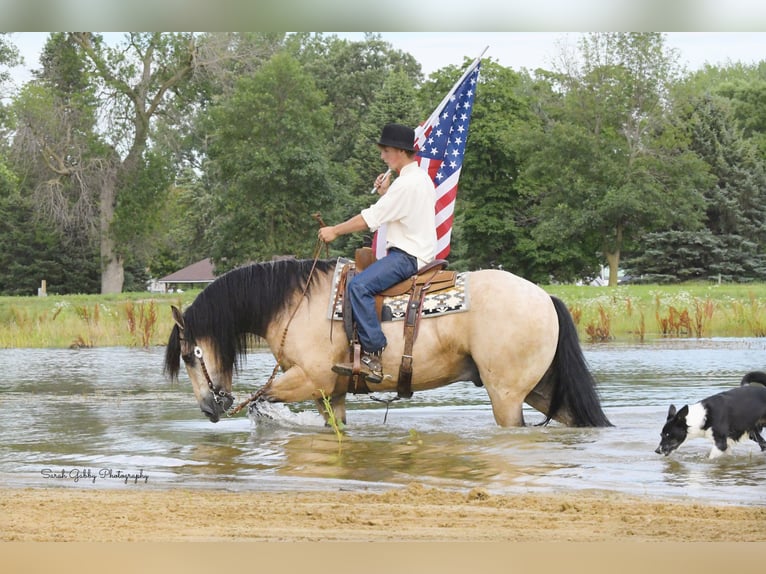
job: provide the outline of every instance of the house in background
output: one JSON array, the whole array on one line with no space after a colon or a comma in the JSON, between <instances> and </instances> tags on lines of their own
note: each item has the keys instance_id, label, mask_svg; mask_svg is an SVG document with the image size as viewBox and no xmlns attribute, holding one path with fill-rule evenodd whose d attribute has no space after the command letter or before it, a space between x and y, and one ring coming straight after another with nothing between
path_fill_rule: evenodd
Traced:
<instances>
[{"instance_id":1,"label":"house in background","mask_svg":"<svg viewBox=\"0 0 766 574\"><path fill-rule=\"evenodd\" d=\"M216 279L214 272L214 265L210 258L206 258L190 265L182 269L154 281L150 287L150 291L168 292L172 292L196 288L203 288Z\"/></svg>"}]
</instances>

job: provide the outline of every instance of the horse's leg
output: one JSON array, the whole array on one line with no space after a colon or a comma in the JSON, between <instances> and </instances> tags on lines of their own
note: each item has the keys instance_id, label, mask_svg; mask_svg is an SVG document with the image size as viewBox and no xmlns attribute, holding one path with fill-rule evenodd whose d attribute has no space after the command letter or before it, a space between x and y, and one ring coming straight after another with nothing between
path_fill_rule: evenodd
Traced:
<instances>
[{"instance_id":1,"label":"horse's leg","mask_svg":"<svg viewBox=\"0 0 766 574\"><path fill-rule=\"evenodd\" d=\"M346 414L345 393L338 395L333 395L330 402L330 406L336 420L342 422L345 426L346 422ZM324 399L317 399L316 401L317 407L320 413L324 417L326 425L329 425L329 421L330 419L329 414L326 408Z\"/></svg>"},{"instance_id":2,"label":"horse's leg","mask_svg":"<svg viewBox=\"0 0 766 574\"><path fill-rule=\"evenodd\" d=\"M517 394L510 393L506 391L500 392L492 385L488 386L484 385L490 398L493 413L496 423L502 427L519 427L525 425L523 414L523 406L524 396Z\"/></svg>"},{"instance_id":3,"label":"horse's leg","mask_svg":"<svg viewBox=\"0 0 766 574\"><path fill-rule=\"evenodd\" d=\"M472 276L471 297L472 308L469 312L467 329L470 354L478 370L480 378L490 398L495 422L502 427L524 426L523 405L527 396L543 376L550 365L555 353L558 330L557 315L549 295L533 284L521 281L509 274L488 271L484 274Z\"/></svg>"},{"instance_id":4,"label":"horse's leg","mask_svg":"<svg viewBox=\"0 0 766 574\"><path fill-rule=\"evenodd\" d=\"M288 369L281 375L264 387L260 398L265 401L290 403L314 400L320 413L323 417L326 423L329 423L329 415L325 408L324 397L331 397L330 402L336 420L341 421L346 425L346 417L345 392L335 393L335 375L324 378L320 381L313 379L297 364Z\"/></svg>"},{"instance_id":5,"label":"horse's leg","mask_svg":"<svg viewBox=\"0 0 766 574\"><path fill-rule=\"evenodd\" d=\"M312 379L299 365L293 365L282 374L274 379L262 389L261 399L271 402L277 402L292 403L313 400L322 402L323 396L331 396L335 387L332 384L334 377L329 377L321 383Z\"/></svg>"}]
</instances>

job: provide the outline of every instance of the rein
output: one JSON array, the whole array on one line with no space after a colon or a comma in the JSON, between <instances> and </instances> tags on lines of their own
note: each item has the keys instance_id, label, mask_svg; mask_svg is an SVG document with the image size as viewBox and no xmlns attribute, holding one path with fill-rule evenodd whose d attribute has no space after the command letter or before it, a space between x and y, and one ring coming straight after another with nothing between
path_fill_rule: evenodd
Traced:
<instances>
[{"instance_id":1,"label":"rein","mask_svg":"<svg viewBox=\"0 0 766 574\"><path fill-rule=\"evenodd\" d=\"M329 254L329 247L321 239L317 239L317 244L314 250L313 261L307 280L299 301L292 312L283 331L278 352L275 356L276 363L271 375L266 384L241 403L227 413L228 417L236 414L250 403L258 399L265 392L265 388L275 379L280 367L283 352L289 327L307 293L322 250L323 243L328 256ZM325 226L321 216L318 212L312 215L317 221L321 228ZM212 390L212 383L209 378L203 364L203 371Z\"/></svg>"}]
</instances>

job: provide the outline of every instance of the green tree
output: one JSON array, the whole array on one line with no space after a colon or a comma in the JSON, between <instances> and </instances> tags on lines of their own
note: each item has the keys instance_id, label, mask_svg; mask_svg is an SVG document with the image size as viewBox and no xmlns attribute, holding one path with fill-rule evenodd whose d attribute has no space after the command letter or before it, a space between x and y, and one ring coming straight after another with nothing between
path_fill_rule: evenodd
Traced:
<instances>
[{"instance_id":1,"label":"green tree","mask_svg":"<svg viewBox=\"0 0 766 574\"><path fill-rule=\"evenodd\" d=\"M218 270L222 271L240 264L285 255L309 256L316 245L316 224L311 215L333 205L335 189L329 174L328 143L333 123L323 95L294 58L284 52L276 55L251 76L243 77L232 94L210 110L211 141L205 170L215 196L215 218L208 229L206 238Z\"/></svg>"},{"instance_id":2,"label":"green tree","mask_svg":"<svg viewBox=\"0 0 766 574\"><path fill-rule=\"evenodd\" d=\"M331 157L334 162L341 164L357 153L359 146L359 127L369 122L368 116L381 96L390 75L395 72L403 76L406 91L416 89L422 81L422 73L419 63L409 54L395 49L381 38L380 34L367 33L363 41L354 42L339 38L334 35L299 33L291 36L286 43L288 50L302 63L304 68L315 80L317 88L324 92L331 107L334 128L331 138Z\"/></svg>"},{"instance_id":3,"label":"green tree","mask_svg":"<svg viewBox=\"0 0 766 574\"><path fill-rule=\"evenodd\" d=\"M627 261L626 270L629 274L636 273L638 282L655 283L669 283L692 280L719 280L741 282L746 282L766 277L766 258L760 248L759 244L744 236L736 235L715 235L708 228L697 231L667 231L648 234L642 239L640 253Z\"/></svg>"},{"instance_id":4,"label":"green tree","mask_svg":"<svg viewBox=\"0 0 766 574\"><path fill-rule=\"evenodd\" d=\"M22 63L18 49L8 38L7 33L0 31L0 89L3 89L9 84L11 79L10 68L14 67ZM7 95L0 90L0 97Z\"/></svg>"},{"instance_id":5,"label":"green tree","mask_svg":"<svg viewBox=\"0 0 766 574\"><path fill-rule=\"evenodd\" d=\"M654 33L594 33L584 38L580 44L581 64L573 61L557 73L549 76L553 89L541 108L542 128L529 136L522 184L535 203L534 214L538 221L534 234L538 242L555 250L557 245L577 245L584 256L603 257L609 267L609 285L616 285L621 251L644 232L670 227L679 222L688 227L697 225L702 215L703 199L697 190L704 187L707 178L704 163L688 149L682 133L668 121L668 90L679 73L674 54L665 48L662 35Z\"/></svg>"},{"instance_id":6,"label":"green tree","mask_svg":"<svg viewBox=\"0 0 766 574\"><path fill-rule=\"evenodd\" d=\"M0 270L0 293L7 295L34 295L42 280L46 280L48 292L59 293L89 293L98 288L98 260L96 252L83 235L64 234L46 224L37 217L33 197L19 193L22 185L17 176L0 161Z\"/></svg>"},{"instance_id":7,"label":"green tree","mask_svg":"<svg viewBox=\"0 0 766 574\"><path fill-rule=\"evenodd\" d=\"M658 277L669 280L722 278L729 281L745 281L763 278L766 267L763 246L766 239L766 169L763 158L753 140L745 138L735 119L731 101L709 92L679 97L677 103L680 112L677 122L688 134L690 146L707 165L712 177L707 186L701 190L705 203L703 229L695 230L651 233L642 238L637 251L638 257L628 259L626 266L631 272L646 276L648 280Z\"/></svg>"},{"instance_id":8,"label":"green tree","mask_svg":"<svg viewBox=\"0 0 766 574\"><path fill-rule=\"evenodd\" d=\"M722 66L714 66L708 65L690 75L684 82L684 87L690 95L703 96L718 96L727 99L730 103L732 116L745 138L753 140L759 149L762 156L766 156L766 59L756 64L749 65L738 63Z\"/></svg>"},{"instance_id":9,"label":"green tree","mask_svg":"<svg viewBox=\"0 0 766 574\"><path fill-rule=\"evenodd\" d=\"M687 121L691 134L691 148L706 161L715 180L704 192L706 203L706 227L717 235L745 235L760 243L766 241L766 168L763 157L752 140L745 139L733 119L726 101L712 96L696 98L691 116Z\"/></svg>"},{"instance_id":10,"label":"green tree","mask_svg":"<svg viewBox=\"0 0 766 574\"><path fill-rule=\"evenodd\" d=\"M91 33L69 33L52 36L51 41L64 50L65 58L55 54L51 62L77 72L86 81L87 93L96 96L94 117L99 119L90 132L81 131L76 140L84 143L78 158L89 161L70 161L70 156L61 152L72 148L67 125L83 126L66 121L69 116L66 106L72 99L63 98L59 80L70 76L53 71L53 65L42 80L58 87L33 101L47 101L54 106L46 116L42 107L36 106L35 111L43 126L61 125L53 140L49 130L36 129L34 124L27 124L28 141L38 149L34 155L51 171L46 197L52 201L68 179L73 204L89 204L99 240L102 268L101 290L106 293L122 291L125 279L125 263L147 246L147 235L162 222L160 208L172 180L176 149L169 140L174 134L173 126L180 126L179 135L187 137L188 120L204 101L199 94L199 90L210 89L223 62L242 62L242 47L250 46L247 41L235 42L228 36L187 33L129 33L119 45L107 45L101 36Z\"/></svg>"}]
</instances>

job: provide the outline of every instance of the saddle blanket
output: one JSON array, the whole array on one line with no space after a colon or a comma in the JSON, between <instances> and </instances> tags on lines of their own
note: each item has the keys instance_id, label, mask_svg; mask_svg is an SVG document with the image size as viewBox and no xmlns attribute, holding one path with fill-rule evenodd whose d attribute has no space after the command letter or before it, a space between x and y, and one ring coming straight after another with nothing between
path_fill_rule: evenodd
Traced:
<instances>
[{"instance_id":1,"label":"saddle blanket","mask_svg":"<svg viewBox=\"0 0 766 574\"><path fill-rule=\"evenodd\" d=\"M426 292L422 307L421 318L428 318L451 313L469 311L468 273L458 273L456 277L456 283L454 287L433 294ZM336 303L336 295L342 269L350 260L343 258L339 258L334 272L333 281L328 308L328 318L336 320L343 320L342 297L339 297ZM401 320L405 318L406 310L409 299L409 292L400 296L384 298L384 304L391 308L393 320Z\"/></svg>"}]
</instances>

